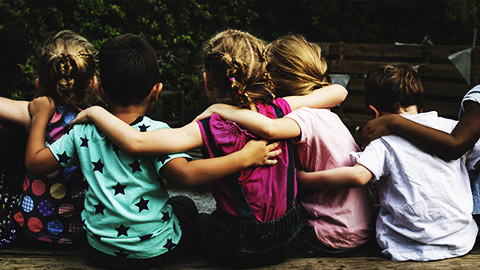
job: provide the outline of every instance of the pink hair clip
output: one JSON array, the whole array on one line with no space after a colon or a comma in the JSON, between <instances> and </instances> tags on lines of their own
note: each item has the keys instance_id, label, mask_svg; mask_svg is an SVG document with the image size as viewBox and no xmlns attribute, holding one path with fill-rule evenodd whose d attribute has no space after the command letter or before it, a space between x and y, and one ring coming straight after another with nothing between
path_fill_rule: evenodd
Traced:
<instances>
[{"instance_id":1,"label":"pink hair clip","mask_svg":"<svg viewBox=\"0 0 480 270\"><path fill-rule=\"evenodd\" d=\"M236 81L235 80L234 76L233 78L232 76L229 80L232 82Z\"/></svg>"}]
</instances>

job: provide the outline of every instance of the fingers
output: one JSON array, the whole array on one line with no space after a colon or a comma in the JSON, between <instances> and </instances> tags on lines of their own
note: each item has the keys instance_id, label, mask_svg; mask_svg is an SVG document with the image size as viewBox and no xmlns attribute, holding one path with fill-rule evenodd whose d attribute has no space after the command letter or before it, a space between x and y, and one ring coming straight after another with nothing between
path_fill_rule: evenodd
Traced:
<instances>
[{"instance_id":1,"label":"fingers","mask_svg":"<svg viewBox=\"0 0 480 270\"><path fill-rule=\"evenodd\" d=\"M267 144L266 146L269 152L270 151L271 151L278 147L280 144L281 143L277 141L277 142L268 143L267 141L263 140L261 141L263 141Z\"/></svg>"},{"instance_id":2,"label":"fingers","mask_svg":"<svg viewBox=\"0 0 480 270\"><path fill-rule=\"evenodd\" d=\"M268 155L267 153L267 158L270 159L274 158L278 156L282 153L282 150L280 149L279 149L272 151L270 149Z\"/></svg>"}]
</instances>

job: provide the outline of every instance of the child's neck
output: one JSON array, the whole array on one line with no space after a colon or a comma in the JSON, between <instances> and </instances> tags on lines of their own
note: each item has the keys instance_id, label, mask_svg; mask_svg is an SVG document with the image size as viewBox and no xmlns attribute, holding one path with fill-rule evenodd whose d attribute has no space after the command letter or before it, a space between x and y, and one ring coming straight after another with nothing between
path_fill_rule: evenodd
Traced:
<instances>
[{"instance_id":1,"label":"child's neck","mask_svg":"<svg viewBox=\"0 0 480 270\"><path fill-rule=\"evenodd\" d=\"M136 105L122 106L114 104L111 104L110 108L110 112L114 115L128 124L129 124L135 121L138 117L143 116L147 113L147 107L141 104Z\"/></svg>"},{"instance_id":2,"label":"child's neck","mask_svg":"<svg viewBox=\"0 0 480 270\"><path fill-rule=\"evenodd\" d=\"M398 113L400 115L413 115L418 114L418 109L416 105L411 105L411 106L404 108L400 108L400 109Z\"/></svg>"}]
</instances>

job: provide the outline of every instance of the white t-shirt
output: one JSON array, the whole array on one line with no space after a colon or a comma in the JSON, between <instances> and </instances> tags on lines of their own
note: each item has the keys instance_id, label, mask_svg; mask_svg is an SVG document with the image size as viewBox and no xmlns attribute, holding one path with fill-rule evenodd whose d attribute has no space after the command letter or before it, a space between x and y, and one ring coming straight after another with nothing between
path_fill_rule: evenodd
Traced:
<instances>
[{"instance_id":1,"label":"white t-shirt","mask_svg":"<svg viewBox=\"0 0 480 270\"><path fill-rule=\"evenodd\" d=\"M472 217L473 202L467 169L473 167L480 158L480 148L478 144L463 156L457 160L446 162L439 158L420 149L401 137L394 135L389 135L371 142L356 160L374 174L372 179L376 181L381 206L377 221L376 236L383 253L395 260L412 260L423 261L436 260L464 255L471 250L475 242L478 229ZM429 112L415 115L404 116L421 124L449 132L455 127L457 121L439 117L436 112Z\"/></svg>"}]
</instances>

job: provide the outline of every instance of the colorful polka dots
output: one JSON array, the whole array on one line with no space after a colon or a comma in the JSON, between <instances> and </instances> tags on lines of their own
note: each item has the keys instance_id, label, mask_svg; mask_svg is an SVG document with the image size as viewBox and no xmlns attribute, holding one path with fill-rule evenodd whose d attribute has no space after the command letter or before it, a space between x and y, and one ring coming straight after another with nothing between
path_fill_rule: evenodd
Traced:
<instances>
[{"instance_id":1,"label":"colorful polka dots","mask_svg":"<svg viewBox=\"0 0 480 270\"><path fill-rule=\"evenodd\" d=\"M64 203L66 204L62 204L59 206L58 213L62 216L67 218L72 216L75 209L73 205L72 204L68 204Z\"/></svg>"},{"instance_id":2,"label":"colorful polka dots","mask_svg":"<svg viewBox=\"0 0 480 270\"><path fill-rule=\"evenodd\" d=\"M28 220L27 225L30 231L35 232L35 233L40 231L43 227L42 223L39 219L35 217L32 217Z\"/></svg>"},{"instance_id":3,"label":"colorful polka dots","mask_svg":"<svg viewBox=\"0 0 480 270\"><path fill-rule=\"evenodd\" d=\"M32 191L35 195L40 196L44 194L45 190L45 183L42 181L37 179L32 182Z\"/></svg>"},{"instance_id":4,"label":"colorful polka dots","mask_svg":"<svg viewBox=\"0 0 480 270\"><path fill-rule=\"evenodd\" d=\"M70 112L66 112L68 113L65 113L64 120L67 124L70 124L76 117L77 113Z\"/></svg>"},{"instance_id":5,"label":"colorful polka dots","mask_svg":"<svg viewBox=\"0 0 480 270\"><path fill-rule=\"evenodd\" d=\"M24 223L24 218L21 212L17 212L14 216L15 221L19 224L19 226L23 227Z\"/></svg>"},{"instance_id":6,"label":"colorful polka dots","mask_svg":"<svg viewBox=\"0 0 480 270\"><path fill-rule=\"evenodd\" d=\"M52 204L48 200L44 200L38 204L38 209L41 215L45 216L49 216L54 213L54 208Z\"/></svg>"},{"instance_id":7,"label":"colorful polka dots","mask_svg":"<svg viewBox=\"0 0 480 270\"><path fill-rule=\"evenodd\" d=\"M63 114L61 114L57 111L56 110L50 120L50 123L55 123L59 121L61 119L62 115Z\"/></svg>"},{"instance_id":8,"label":"colorful polka dots","mask_svg":"<svg viewBox=\"0 0 480 270\"><path fill-rule=\"evenodd\" d=\"M51 186L50 191L51 196L56 199L61 199L65 197L66 193L66 188L63 184L59 183L56 183Z\"/></svg>"},{"instance_id":9,"label":"colorful polka dots","mask_svg":"<svg viewBox=\"0 0 480 270\"><path fill-rule=\"evenodd\" d=\"M22 201L22 209L27 213L32 211L34 207L34 203L31 197L27 196L25 196Z\"/></svg>"},{"instance_id":10,"label":"colorful polka dots","mask_svg":"<svg viewBox=\"0 0 480 270\"><path fill-rule=\"evenodd\" d=\"M72 240L68 238L62 238L60 239L59 239L58 243L61 244L71 244L69 245L73 244Z\"/></svg>"},{"instance_id":11,"label":"colorful polka dots","mask_svg":"<svg viewBox=\"0 0 480 270\"><path fill-rule=\"evenodd\" d=\"M28 188L30 183L28 178L26 175L23 182L23 191L26 191Z\"/></svg>"},{"instance_id":12,"label":"colorful polka dots","mask_svg":"<svg viewBox=\"0 0 480 270\"><path fill-rule=\"evenodd\" d=\"M63 224L58 220L53 220L48 223L47 226L49 232L55 235L57 235L63 231Z\"/></svg>"},{"instance_id":13,"label":"colorful polka dots","mask_svg":"<svg viewBox=\"0 0 480 270\"><path fill-rule=\"evenodd\" d=\"M38 240L50 243L53 241L51 239L45 236L41 237L39 237Z\"/></svg>"}]
</instances>

